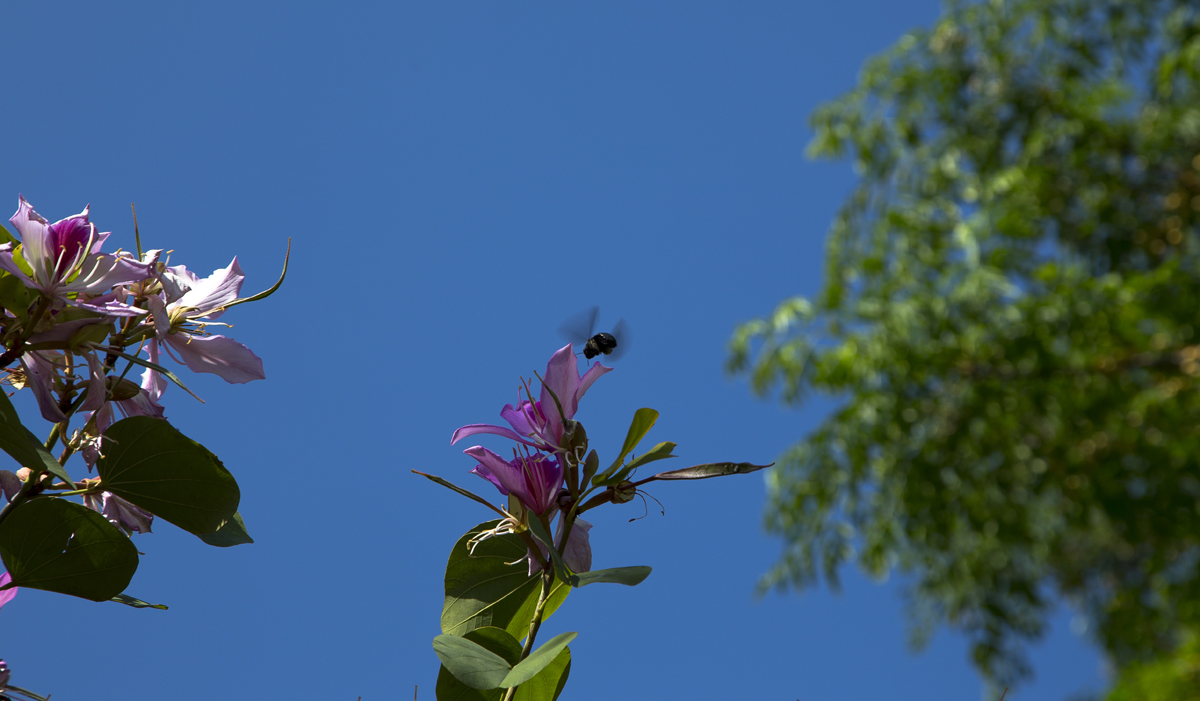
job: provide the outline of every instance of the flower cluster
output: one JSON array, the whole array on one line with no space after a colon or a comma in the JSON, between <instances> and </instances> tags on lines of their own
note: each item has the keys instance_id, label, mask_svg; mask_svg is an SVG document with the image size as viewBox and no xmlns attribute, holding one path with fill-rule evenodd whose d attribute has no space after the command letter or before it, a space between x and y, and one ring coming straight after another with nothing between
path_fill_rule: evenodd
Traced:
<instances>
[{"instance_id":1,"label":"flower cluster","mask_svg":"<svg viewBox=\"0 0 1200 701\"><path fill-rule=\"evenodd\" d=\"M518 443L510 461L482 445L468 448L463 452L479 462L471 472L492 483L503 495L514 497L523 509L548 521L554 517L563 491L567 462L580 462L564 443L565 423L574 419L580 401L595 380L613 369L596 363L581 377L572 345L568 344L554 353L547 366L538 401L525 385L525 398L519 398L516 406L507 403L499 414L511 427L486 424L473 424L461 427L452 435L452 444L472 435L487 434L502 436ZM588 534L591 524L576 518L564 554L567 565L576 573L590 570L591 556ZM556 539L560 544L566 518L560 517ZM531 574L535 569L538 558L531 552L528 559ZM512 532L514 524L500 524L504 532ZM522 517L514 517L519 528Z\"/></svg>"},{"instance_id":2,"label":"flower cluster","mask_svg":"<svg viewBox=\"0 0 1200 701\"><path fill-rule=\"evenodd\" d=\"M162 250L103 252L109 232L98 232L87 211L50 224L21 196L17 211L10 220L17 236L0 245L0 274L22 283L1 288L0 336L6 349L0 360L12 387L31 389L43 418L57 426L54 438L62 439L67 455L79 451L90 469L104 452L106 431L120 415L166 418L161 399L173 374L161 365L164 355L196 372L212 373L231 383L244 383L265 378L262 362L247 346L207 330L230 306L243 301L239 296L244 276L236 258L226 267L202 279L182 265L171 266L162 259ZM85 494L85 504L128 533L149 533L153 515L106 491ZM0 470L0 483L10 500L24 478ZM143 368L140 384L125 378L135 364ZM84 425L72 432L69 425L77 413Z\"/></svg>"}]
</instances>

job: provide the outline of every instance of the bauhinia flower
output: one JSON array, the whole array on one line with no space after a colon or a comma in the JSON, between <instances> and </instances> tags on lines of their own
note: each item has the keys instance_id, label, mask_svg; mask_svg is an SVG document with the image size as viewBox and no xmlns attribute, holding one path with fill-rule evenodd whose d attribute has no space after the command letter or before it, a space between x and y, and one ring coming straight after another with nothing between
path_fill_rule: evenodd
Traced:
<instances>
[{"instance_id":1,"label":"bauhinia flower","mask_svg":"<svg viewBox=\"0 0 1200 701\"><path fill-rule=\"evenodd\" d=\"M541 515L556 507L556 501L564 479L562 464L556 457L538 453L531 454L527 452L517 455L512 461L505 461L501 456L481 446L465 449L464 453L478 460L480 465L470 471L491 482L505 495L513 495L531 512Z\"/></svg>"},{"instance_id":2,"label":"bauhinia flower","mask_svg":"<svg viewBox=\"0 0 1200 701\"><path fill-rule=\"evenodd\" d=\"M475 434L491 434L506 437L529 446L553 452L561 449L564 419L572 419L577 411L579 402L595 380L613 369L596 363L581 377L578 372L578 362L573 352L572 345L568 344L554 353L547 366L539 399L536 403L530 399L520 400L517 406L506 405L500 413L512 428L485 424L466 425L455 431L452 437L452 445L462 439Z\"/></svg>"},{"instance_id":3,"label":"bauhinia flower","mask_svg":"<svg viewBox=\"0 0 1200 701\"><path fill-rule=\"evenodd\" d=\"M202 280L182 266L165 269L162 274L163 293L149 298L146 303L154 317L155 337L150 343L150 354L157 354L159 342L164 344L166 352L193 371L216 374L229 383L244 383L265 378L262 362L248 347L224 336L207 334L203 329L223 314L226 306L237 299L244 277L236 258L227 267Z\"/></svg>"},{"instance_id":4,"label":"bauhinia flower","mask_svg":"<svg viewBox=\"0 0 1200 701\"><path fill-rule=\"evenodd\" d=\"M65 376L69 362L74 362L75 356L56 351L31 351L23 355L20 360L24 376L24 385L32 389L43 418L54 423L64 422L67 418L59 402L68 388L68 382ZM93 351L83 354L88 366L85 400L80 408L84 411L94 411L104 403L106 395L105 379L101 363ZM72 369L74 377L72 382L81 376ZM72 384L72 392L80 389Z\"/></svg>"},{"instance_id":5,"label":"bauhinia flower","mask_svg":"<svg viewBox=\"0 0 1200 701\"><path fill-rule=\"evenodd\" d=\"M51 224L21 196L17 212L9 219L21 238L19 250L12 242L0 245L0 268L14 275L28 287L39 290L44 295L74 305L111 315L133 316L144 312L126 304L106 299L99 305L91 305L87 298L101 296L117 285L137 282L154 275L153 267L124 254L119 255L103 253L99 250L110 232L98 233L88 218L88 208L79 214ZM23 269L17 258L18 254L27 267Z\"/></svg>"},{"instance_id":6,"label":"bauhinia flower","mask_svg":"<svg viewBox=\"0 0 1200 701\"><path fill-rule=\"evenodd\" d=\"M84 494L84 505L100 513L113 524L131 536L133 532L144 533L150 533L154 515L117 496L109 492L105 491L98 494Z\"/></svg>"}]
</instances>

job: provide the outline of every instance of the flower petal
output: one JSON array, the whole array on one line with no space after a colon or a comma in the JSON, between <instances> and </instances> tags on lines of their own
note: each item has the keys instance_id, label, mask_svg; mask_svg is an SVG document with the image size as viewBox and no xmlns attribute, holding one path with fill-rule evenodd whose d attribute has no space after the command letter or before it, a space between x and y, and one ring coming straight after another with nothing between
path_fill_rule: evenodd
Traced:
<instances>
[{"instance_id":1,"label":"flower petal","mask_svg":"<svg viewBox=\"0 0 1200 701\"><path fill-rule=\"evenodd\" d=\"M220 335L208 336L198 336L182 332L167 335L164 339L178 354L182 362L192 371L216 374L229 383L245 383L255 380L265 379L262 362L248 347L232 339Z\"/></svg>"},{"instance_id":2,"label":"flower petal","mask_svg":"<svg viewBox=\"0 0 1200 701\"><path fill-rule=\"evenodd\" d=\"M536 448L538 444L534 443L510 429L505 427L483 424L465 425L456 430L452 436L451 446L462 439L472 435L485 434L499 435L503 437L511 439Z\"/></svg>"},{"instance_id":3,"label":"flower petal","mask_svg":"<svg viewBox=\"0 0 1200 701\"><path fill-rule=\"evenodd\" d=\"M592 553L590 542L589 532L593 524L580 518L576 518L570 533L566 547L562 554L565 564L575 573L582 573L590 571L592 562ZM555 538L555 542L561 545L562 533L564 526L564 519L560 517Z\"/></svg>"},{"instance_id":4,"label":"flower petal","mask_svg":"<svg viewBox=\"0 0 1200 701\"><path fill-rule=\"evenodd\" d=\"M0 591L0 609L17 595L18 587L13 587L6 590ZM0 575L0 587L11 583L11 576L7 571Z\"/></svg>"},{"instance_id":5,"label":"flower petal","mask_svg":"<svg viewBox=\"0 0 1200 701\"><path fill-rule=\"evenodd\" d=\"M509 493L516 495L520 501L528 507L532 505L533 501L529 492L526 487L525 479L520 468L511 464L492 451L480 446L474 446L465 450L464 453L477 460L495 479L491 480Z\"/></svg>"},{"instance_id":6,"label":"flower petal","mask_svg":"<svg viewBox=\"0 0 1200 701\"><path fill-rule=\"evenodd\" d=\"M198 311L187 314L190 317L206 316L211 319L217 319L225 310L209 313L212 310L237 299L244 279L244 274L235 258L226 268L215 271L208 277L195 283L177 302L177 306L193 308Z\"/></svg>"},{"instance_id":7,"label":"flower petal","mask_svg":"<svg viewBox=\"0 0 1200 701\"><path fill-rule=\"evenodd\" d=\"M58 423L66 420L66 416L59 407L52 394L52 384L58 369L54 361L47 358L58 358L62 354L52 351L37 351L23 354L21 363L26 375L26 383L33 391L43 418L53 423Z\"/></svg>"}]
</instances>

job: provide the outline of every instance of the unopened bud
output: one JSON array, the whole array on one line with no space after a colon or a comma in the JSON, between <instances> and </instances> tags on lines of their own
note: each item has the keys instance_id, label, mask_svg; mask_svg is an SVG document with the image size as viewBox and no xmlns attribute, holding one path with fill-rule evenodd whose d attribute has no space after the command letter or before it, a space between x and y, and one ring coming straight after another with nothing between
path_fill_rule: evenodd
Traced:
<instances>
[{"instance_id":1,"label":"unopened bud","mask_svg":"<svg viewBox=\"0 0 1200 701\"><path fill-rule=\"evenodd\" d=\"M0 488L8 501L12 500L21 488L21 481L16 474L8 470L0 470Z\"/></svg>"},{"instance_id":2,"label":"unopened bud","mask_svg":"<svg viewBox=\"0 0 1200 701\"><path fill-rule=\"evenodd\" d=\"M637 490L628 479L613 488L612 503L619 504L627 503L633 500Z\"/></svg>"},{"instance_id":3,"label":"unopened bud","mask_svg":"<svg viewBox=\"0 0 1200 701\"><path fill-rule=\"evenodd\" d=\"M137 396L141 392L141 387L132 381L122 377L109 375L106 379L106 387L113 401L121 401L131 399Z\"/></svg>"},{"instance_id":4,"label":"unopened bud","mask_svg":"<svg viewBox=\"0 0 1200 701\"><path fill-rule=\"evenodd\" d=\"M587 485L598 470L599 466L599 457L594 449L588 454L584 464L584 469L581 484Z\"/></svg>"},{"instance_id":5,"label":"unopened bud","mask_svg":"<svg viewBox=\"0 0 1200 701\"><path fill-rule=\"evenodd\" d=\"M573 420L567 420L563 422L564 429L562 441L563 447L571 454L578 455L587 450L588 442L586 431L581 423Z\"/></svg>"}]
</instances>

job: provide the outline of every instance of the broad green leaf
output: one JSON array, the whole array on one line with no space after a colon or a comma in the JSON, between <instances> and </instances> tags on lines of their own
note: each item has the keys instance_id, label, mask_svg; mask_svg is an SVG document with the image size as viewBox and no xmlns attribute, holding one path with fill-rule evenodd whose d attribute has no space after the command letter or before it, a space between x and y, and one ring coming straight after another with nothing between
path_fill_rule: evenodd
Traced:
<instances>
[{"instance_id":1,"label":"broad green leaf","mask_svg":"<svg viewBox=\"0 0 1200 701\"><path fill-rule=\"evenodd\" d=\"M38 497L17 506L0 526L0 556L15 586L46 590L98 601L107 601L119 595L127 586L138 566L138 552L128 537L99 514L79 504L52 497Z\"/></svg>"},{"instance_id":2,"label":"broad green leaf","mask_svg":"<svg viewBox=\"0 0 1200 701\"><path fill-rule=\"evenodd\" d=\"M638 467L659 460L676 457L670 453L677 445L671 442L663 442L655 446L650 450L633 460L603 482L601 486L615 485L625 481Z\"/></svg>"},{"instance_id":3,"label":"broad green leaf","mask_svg":"<svg viewBox=\"0 0 1200 701\"><path fill-rule=\"evenodd\" d=\"M516 665L505 677L501 685L508 688L522 684L533 677L551 664L573 639L579 634L575 632L566 632L555 637L531 653L527 658Z\"/></svg>"},{"instance_id":4,"label":"broad green leaf","mask_svg":"<svg viewBox=\"0 0 1200 701\"><path fill-rule=\"evenodd\" d=\"M97 469L105 489L196 535L212 534L234 518L241 496L237 483L218 458L201 445L185 436L164 420L141 416L135 416L118 421L104 433L111 440L104 456L97 461Z\"/></svg>"},{"instance_id":5,"label":"broad green leaf","mask_svg":"<svg viewBox=\"0 0 1200 701\"><path fill-rule=\"evenodd\" d=\"M168 606L160 604L152 604L124 594L119 594L109 600L136 608L150 608L162 610L168 610Z\"/></svg>"},{"instance_id":6,"label":"broad green leaf","mask_svg":"<svg viewBox=\"0 0 1200 701\"><path fill-rule=\"evenodd\" d=\"M514 637L520 639L525 637L540 594L541 576L537 573L529 576L527 564L523 560L527 553L526 544L518 535L512 534L490 538L477 545L473 556L469 553L467 543L473 536L496 526L499 521L493 520L479 525L461 537L452 550L445 575L445 596L441 622L442 632L459 636L479 627L493 626L505 629ZM566 583L555 581L543 617L547 619L566 597L571 589Z\"/></svg>"},{"instance_id":7,"label":"broad green leaf","mask_svg":"<svg viewBox=\"0 0 1200 701\"><path fill-rule=\"evenodd\" d=\"M9 243L18 244L21 242L7 230L4 226L0 225L0 244Z\"/></svg>"},{"instance_id":8,"label":"broad green leaf","mask_svg":"<svg viewBox=\"0 0 1200 701\"><path fill-rule=\"evenodd\" d=\"M736 463L727 462L721 463L704 464L656 474L651 477L652 480L696 480L735 474L745 474L771 467L774 463L766 465L756 465L749 463Z\"/></svg>"},{"instance_id":9,"label":"broad green leaf","mask_svg":"<svg viewBox=\"0 0 1200 701\"><path fill-rule=\"evenodd\" d=\"M215 532L198 535L203 542L216 547L228 547L255 542L248 534L243 520L239 513L235 513L232 518L224 524Z\"/></svg>"},{"instance_id":10,"label":"broad green leaf","mask_svg":"<svg viewBox=\"0 0 1200 701\"><path fill-rule=\"evenodd\" d=\"M16 460L19 465L30 468L35 471L47 471L74 486L67 472L32 433L22 425L15 409L6 394L0 390L0 449Z\"/></svg>"},{"instance_id":11,"label":"broad green leaf","mask_svg":"<svg viewBox=\"0 0 1200 701\"><path fill-rule=\"evenodd\" d=\"M472 688L459 680L443 665L440 669L436 684L435 694L438 701L500 701L504 694L503 689L481 690ZM492 627L482 627L467 632L463 637L481 646L504 659L510 667L519 661L522 650L521 643L504 629Z\"/></svg>"},{"instance_id":12,"label":"broad green leaf","mask_svg":"<svg viewBox=\"0 0 1200 701\"><path fill-rule=\"evenodd\" d=\"M621 466L625 458L637 445L655 423L659 415L657 411L649 408L641 408L636 411L620 453L609 468L594 478L593 485L600 485Z\"/></svg>"},{"instance_id":13,"label":"broad green leaf","mask_svg":"<svg viewBox=\"0 0 1200 701\"><path fill-rule=\"evenodd\" d=\"M645 580L651 572L651 566L630 566L628 567L612 568L592 571L575 575L574 586L581 587L593 583L616 583L628 586L634 586Z\"/></svg>"},{"instance_id":14,"label":"broad green leaf","mask_svg":"<svg viewBox=\"0 0 1200 701\"><path fill-rule=\"evenodd\" d=\"M555 701L561 693L568 678L571 664L571 656L569 647L562 649L553 661L532 678L522 683L518 688L515 697L515 701Z\"/></svg>"},{"instance_id":15,"label":"broad green leaf","mask_svg":"<svg viewBox=\"0 0 1200 701\"><path fill-rule=\"evenodd\" d=\"M457 679L471 688L482 690L497 689L511 670L509 663L502 657L473 641L455 635L441 634L433 639L433 648L443 666Z\"/></svg>"}]
</instances>

